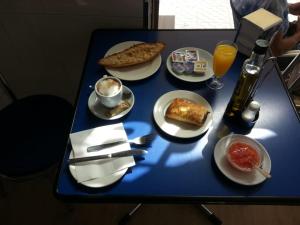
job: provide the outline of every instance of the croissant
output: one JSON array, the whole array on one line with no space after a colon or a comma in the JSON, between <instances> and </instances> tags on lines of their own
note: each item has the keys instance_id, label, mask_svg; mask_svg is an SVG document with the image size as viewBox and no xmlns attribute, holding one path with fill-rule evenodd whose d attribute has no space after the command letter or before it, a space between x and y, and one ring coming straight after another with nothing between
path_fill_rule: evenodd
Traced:
<instances>
[{"instance_id":1,"label":"croissant","mask_svg":"<svg viewBox=\"0 0 300 225\"><path fill-rule=\"evenodd\" d=\"M188 100L179 98L175 98L172 102L168 107L165 116L168 118L196 125L200 127L203 125L209 113L208 109L204 106L198 103L195 103Z\"/></svg>"}]
</instances>

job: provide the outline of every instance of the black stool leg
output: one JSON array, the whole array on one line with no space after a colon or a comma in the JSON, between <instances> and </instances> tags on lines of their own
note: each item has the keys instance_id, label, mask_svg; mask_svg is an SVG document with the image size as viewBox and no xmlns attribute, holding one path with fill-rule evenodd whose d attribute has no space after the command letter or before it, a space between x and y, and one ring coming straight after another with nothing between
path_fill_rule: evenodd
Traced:
<instances>
[{"instance_id":1,"label":"black stool leg","mask_svg":"<svg viewBox=\"0 0 300 225\"><path fill-rule=\"evenodd\" d=\"M218 218L213 212L208 209L205 205L201 204L200 206L202 210L209 220L215 225L221 225L222 223L221 219Z\"/></svg>"},{"instance_id":2,"label":"black stool leg","mask_svg":"<svg viewBox=\"0 0 300 225\"><path fill-rule=\"evenodd\" d=\"M128 223L133 215L142 205L142 203L137 204L128 214L127 214L123 216L120 220L118 224L120 225L124 225Z\"/></svg>"}]
</instances>

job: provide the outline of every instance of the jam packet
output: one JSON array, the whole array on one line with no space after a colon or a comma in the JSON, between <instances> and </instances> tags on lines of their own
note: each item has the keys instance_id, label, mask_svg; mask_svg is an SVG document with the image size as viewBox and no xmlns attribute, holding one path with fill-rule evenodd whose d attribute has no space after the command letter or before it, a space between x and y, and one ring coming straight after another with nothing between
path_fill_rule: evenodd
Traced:
<instances>
[{"instance_id":1,"label":"jam packet","mask_svg":"<svg viewBox=\"0 0 300 225\"><path fill-rule=\"evenodd\" d=\"M175 73L182 74L185 72L185 68L183 63L174 62L173 64L172 62L172 68Z\"/></svg>"},{"instance_id":2,"label":"jam packet","mask_svg":"<svg viewBox=\"0 0 300 225\"><path fill-rule=\"evenodd\" d=\"M185 72L188 74L192 74L194 69L194 63L190 62L186 62L182 65L184 65Z\"/></svg>"}]
</instances>

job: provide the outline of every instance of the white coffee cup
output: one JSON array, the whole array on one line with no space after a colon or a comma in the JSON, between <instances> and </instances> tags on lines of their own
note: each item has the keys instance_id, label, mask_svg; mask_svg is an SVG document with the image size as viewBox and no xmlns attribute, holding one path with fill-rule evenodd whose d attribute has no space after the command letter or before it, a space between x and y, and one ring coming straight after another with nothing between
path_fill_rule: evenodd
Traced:
<instances>
[{"instance_id":1,"label":"white coffee cup","mask_svg":"<svg viewBox=\"0 0 300 225\"><path fill-rule=\"evenodd\" d=\"M115 107L120 103L122 99L123 87L122 83L118 78L111 76L104 75L103 77L96 82L95 87L95 92L99 101L106 107L111 108Z\"/></svg>"}]
</instances>

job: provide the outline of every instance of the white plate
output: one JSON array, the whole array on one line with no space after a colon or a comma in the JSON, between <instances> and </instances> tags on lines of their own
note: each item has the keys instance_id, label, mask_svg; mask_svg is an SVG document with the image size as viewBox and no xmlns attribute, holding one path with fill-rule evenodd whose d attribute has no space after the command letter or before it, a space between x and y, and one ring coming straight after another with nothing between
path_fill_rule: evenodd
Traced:
<instances>
[{"instance_id":1,"label":"white plate","mask_svg":"<svg viewBox=\"0 0 300 225\"><path fill-rule=\"evenodd\" d=\"M88 106L91 112L97 117L101 119L108 120L113 120L118 119L126 115L132 108L135 100L133 92L127 87L124 84L123 86L123 100L129 97L130 95L129 99L127 99L130 104L130 107L127 109L116 115L112 117L107 116L107 111L110 110L99 103L97 102L99 101L97 98L95 91L92 92L88 100Z\"/></svg>"},{"instance_id":2,"label":"white plate","mask_svg":"<svg viewBox=\"0 0 300 225\"><path fill-rule=\"evenodd\" d=\"M159 55L151 61L138 65L128 67L124 68L117 68L113 69L109 68L106 68L106 71L110 74L122 80L132 81L139 80L146 78L154 74L159 68L162 60L160 55ZM127 41L115 45L108 50L105 55L106 56L119 52L130 47L134 45L135 44L142 43L144 42L136 41Z\"/></svg>"},{"instance_id":3,"label":"white plate","mask_svg":"<svg viewBox=\"0 0 300 225\"><path fill-rule=\"evenodd\" d=\"M207 131L212 124L213 118L213 111L209 103L201 96L193 92L182 90L175 90L177 91L172 91L165 94L158 99L155 104L153 112L154 119L157 124L163 131L172 136L183 138L190 138L198 136ZM168 107L174 98L183 98L189 100L193 102L202 104L208 109L209 113L205 122L200 128L194 125L191 125L180 121L170 120L165 118L165 113Z\"/></svg>"},{"instance_id":4,"label":"white plate","mask_svg":"<svg viewBox=\"0 0 300 225\"><path fill-rule=\"evenodd\" d=\"M219 140L215 147L214 152L214 158L217 166L224 175L231 180L239 184L246 185L255 185L260 183L266 180L266 179L261 173L256 170L249 172L243 172L236 169L231 166L228 161L226 157L226 150L230 143L234 141L241 141L250 144L256 148L261 150L263 156L262 167L263 169L270 173L271 169L271 160L265 148L258 142L246 136L237 134L233 134L226 136Z\"/></svg>"},{"instance_id":5,"label":"white plate","mask_svg":"<svg viewBox=\"0 0 300 225\"><path fill-rule=\"evenodd\" d=\"M166 64L167 66L168 71L174 76L179 79L182 80L190 82L199 82L204 81L210 79L213 75L213 56L208 52L202 49L193 47L184 47L186 48L181 48L174 51L180 51L185 52L185 50L197 50L199 55L199 59L203 59L207 61L208 65L207 66L207 70L205 74L205 75L188 74L182 73L184 74L178 74L173 71L172 66L172 61L171 57L172 53L168 56Z\"/></svg>"},{"instance_id":6,"label":"white plate","mask_svg":"<svg viewBox=\"0 0 300 225\"><path fill-rule=\"evenodd\" d=\"M123 177L123 175L127 172L128 168L121 170L108 176L103 177L90 180L79 183L85 186L93 188L97 188L104 187L110 185L114 183ZM71 174L75 180L77 180L76 171L76 165L69 165L69 169ZM69 158L73 158L73 149L70 154Z\"/></svg>"}]
</instances>

